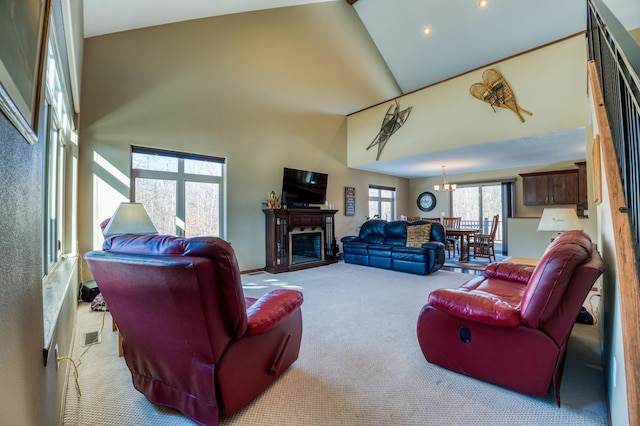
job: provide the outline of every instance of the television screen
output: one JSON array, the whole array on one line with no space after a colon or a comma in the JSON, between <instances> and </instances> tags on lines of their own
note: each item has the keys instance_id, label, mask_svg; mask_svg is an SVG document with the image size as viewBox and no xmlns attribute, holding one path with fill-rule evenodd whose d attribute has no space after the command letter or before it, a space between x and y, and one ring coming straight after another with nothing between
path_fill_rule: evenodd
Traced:
<instances>
[{"instance_id":1,"label":"television screen","mask_svg":"<svg viewBox=\"0 0 640 426\"><path fill-rule=\"evenodd\" d=\"M326 195L328 175L323 173L286 168L284 169L281 202L283 205L295 207L307 207L311 204L324 204L326 200Z\"/></svg>"}]
</instances>

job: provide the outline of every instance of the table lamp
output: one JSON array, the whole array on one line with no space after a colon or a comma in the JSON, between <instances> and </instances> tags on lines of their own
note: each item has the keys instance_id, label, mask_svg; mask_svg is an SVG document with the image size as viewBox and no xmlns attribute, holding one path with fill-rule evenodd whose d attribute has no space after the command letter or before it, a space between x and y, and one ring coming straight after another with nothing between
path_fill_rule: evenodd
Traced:
<instances>
[{"instance_id":1,"label":"table lamp","mask_svg":"<svg viewBox=\"0 0 640 426\"><path fill-rule=\"evenodd\" d=\"M556 231L557 233L556 238L562 231L575 230L582 230L583 228L575 210L572 208L544 208L542 216L537 231Z\"/></svg>"},{"instance_id":2,"label":"table lamp","mask_svg":"<svg viewBox=\"0 0 640 426\"><path fill-rule=\"evenodd\" d=\"M119 205L114 214L105 228L104 233L105 237L116 235L132 233L133 234L150 234L157 233L157 230L150 219L146 211L141 203L134 203L124 202Z\"/></svg>"}]
</instances>

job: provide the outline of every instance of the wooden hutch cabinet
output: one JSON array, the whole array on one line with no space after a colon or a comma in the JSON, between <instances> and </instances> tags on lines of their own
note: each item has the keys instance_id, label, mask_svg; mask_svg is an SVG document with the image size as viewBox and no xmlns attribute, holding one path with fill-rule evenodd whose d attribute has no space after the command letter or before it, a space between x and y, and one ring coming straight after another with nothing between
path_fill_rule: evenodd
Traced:
<instances>
[{"instance_id":1,"label":"wooden hutch cabinet","mask_svg":"<svg viewBox=\"0 0 640 426\"><path fill-rule=\"evenodd\" d=\"M586 172L586 162L576 163L578 169L522 174L523 200L523 205L547 205L568 204L587 205Z\"/></svg>"},{"instance_id":2,"label":"wooden hutch cabinet","mask_svg":"<svg viewBox=\"0 0 640 426\"><path fill-rule=\"evenodd\" d=\"M335 251L335 214L338 210L304 209L262 209L265 216L265 227L266 243L265 247L266 261L265 272L276 273L309 268L338 262Z\"/></svg>"}]
</instances>

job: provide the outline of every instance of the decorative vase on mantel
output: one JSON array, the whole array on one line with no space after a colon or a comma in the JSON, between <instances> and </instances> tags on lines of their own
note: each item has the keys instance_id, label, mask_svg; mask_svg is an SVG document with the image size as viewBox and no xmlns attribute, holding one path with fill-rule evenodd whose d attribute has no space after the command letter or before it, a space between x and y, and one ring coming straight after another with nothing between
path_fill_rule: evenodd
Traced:
<instances>
[{"instance_id":1,"label":"decorative vase on mantel","mask_svg":"<svg viewBox=\"0 0 640 426\"><path fill-rule=\"evenodd\" d=\"M267 193L267 199L265 203L262 204L266 204L267 209L279 209L283 208L279 201L279 198L274 191L272 191Z\"/></svg>"}]
</instances>

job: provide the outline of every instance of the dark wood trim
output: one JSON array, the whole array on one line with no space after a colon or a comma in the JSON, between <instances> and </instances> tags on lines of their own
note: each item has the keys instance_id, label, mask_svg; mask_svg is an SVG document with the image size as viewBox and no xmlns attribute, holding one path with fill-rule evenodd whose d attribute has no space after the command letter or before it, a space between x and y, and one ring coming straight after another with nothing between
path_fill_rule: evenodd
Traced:
<instances>
[{"instance_id":1,"label":"dark wood trim","mask_svg":"<svg viewBox=\"0 0 640 426\"><path fill-rule=\"evenodd\" d=\"M637 424L640 417L640 353L640 292L638 271L633 244L629 216L626 212L621 211L626 205L623 186L617 162L614 145L609 123L604 105L604 99L598 79L595 63L591 60L588 64L588 71L600 139L611 213L615 244L617 272L617 281L621 311L621 322L624 347L624 354L629 424Z\"/></svg>"},{"instance_id":2,"label":"dark wood trim","mask_svg":"<svg viewBox=\"0 0 640 426\"><path fill-rule=\"evenodd\" d=\"M574 168L574 169L561 170L549 171L541 172L525 173L519 174L521 177L536 176L552 175L567 174L573 174L578 172L578 168Z\"/></svg>"},{"instance_id":3,"label":"dark wood trim","mask_svg":"<svg viewBox=\"0 0 640 426\"><path fill-rule=\"evenodd\" d=\"M264 269L262 268L258 268L260 269L255 269L243 270L239 272L242 274L249 274L260 273L264 272Z\"/></svg>"},{"instance_id":4,"label":"dark wood trim","mask_svg":"<svg viewBox=\"0 0 640 426\"><path fill-rule=\"evenodd\" d=\"M347 0L347 4L348 3L351 5L355 4L358 0Z\"/></svg>"}]
</instances>

